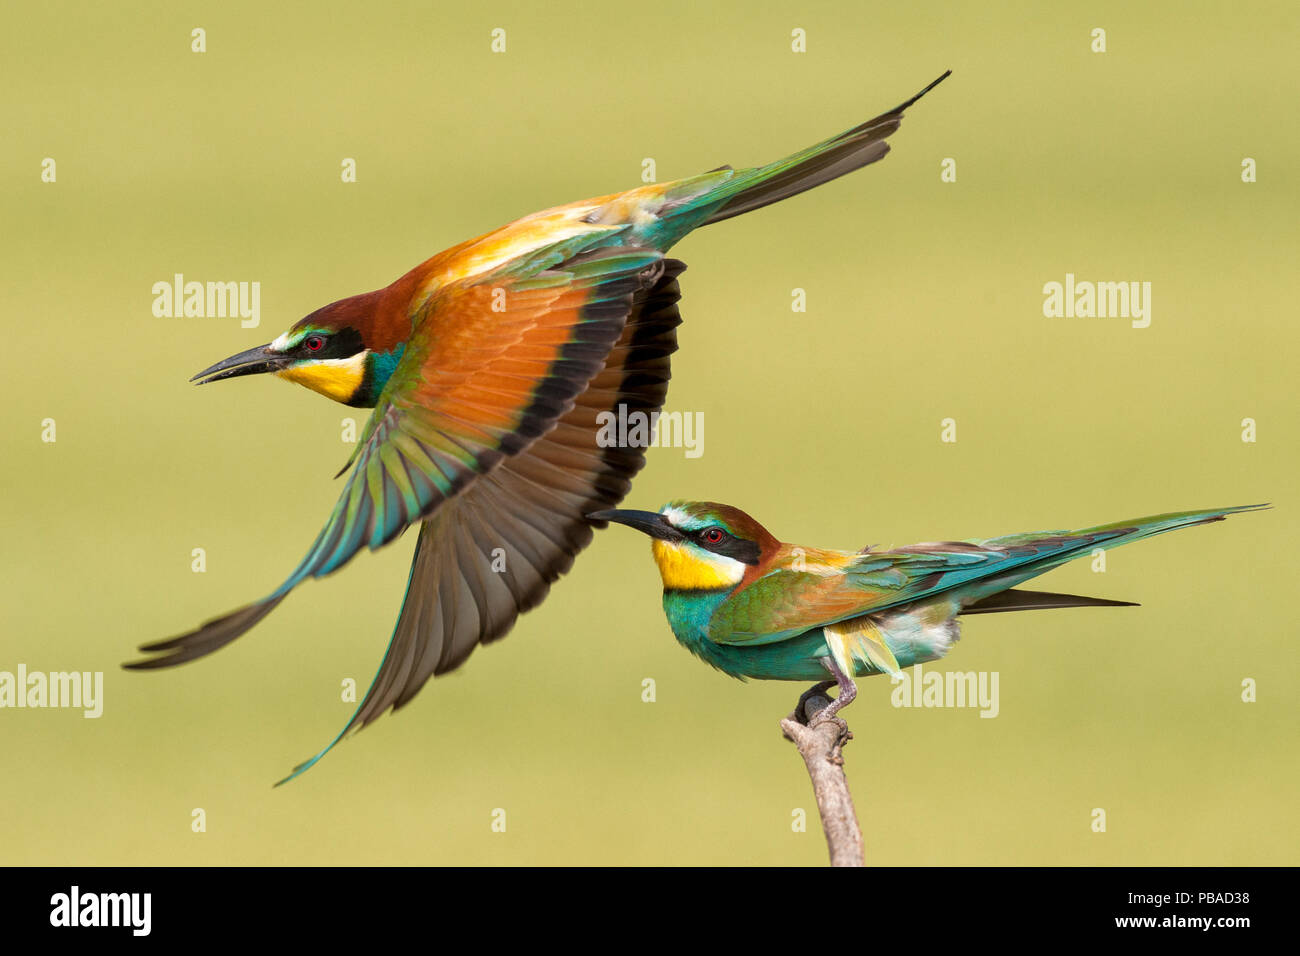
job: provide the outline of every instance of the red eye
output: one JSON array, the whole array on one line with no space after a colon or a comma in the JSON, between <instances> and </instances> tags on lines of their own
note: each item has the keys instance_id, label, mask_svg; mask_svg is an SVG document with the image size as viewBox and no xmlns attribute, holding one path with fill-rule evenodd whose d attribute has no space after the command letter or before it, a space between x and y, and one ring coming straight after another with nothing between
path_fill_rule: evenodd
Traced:
<instances>
[{"instance_id":1,"label":"red eye","mask_svg":"<svg viewBox=\"0 0 1300 956\"><path fill-rule=\"evenodd\" d=\"M725 536L724 532L720 529L716 527L711 527L704 531L702 537L708 543L713 544L717 544L722 542Z\"/></svg>"},{"instance_id":2,"label":"red eye","mask_svg":"<svg viewBox=\"0 0 1300 956\"><path fill-rule=\"evenodd\" d=\"M325 340L323 336L315 335L311 335L305 341L305 346L309 352L318 352L325 346Z\"/></svg>"}]
</instances>

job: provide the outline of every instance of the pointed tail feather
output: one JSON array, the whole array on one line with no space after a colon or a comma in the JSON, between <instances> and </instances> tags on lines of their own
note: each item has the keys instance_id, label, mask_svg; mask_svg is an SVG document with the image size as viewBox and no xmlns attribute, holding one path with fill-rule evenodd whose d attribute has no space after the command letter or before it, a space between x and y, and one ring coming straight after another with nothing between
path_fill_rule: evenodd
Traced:
<instances>
[{"instance_id":1,"label":"pointed tail feather","mask_svg":"<svg viewBox=\"0 0 1300 956\"><path fill-rule=\"evenodd\" d=\"M969 613L986 599L995 598L1019 584L1071 561L1098 548L1108 550L1166 532L1224 520L1230 514L1267 509L1268 503L1196 511L1178 512L1118 522L1069 532L1022 534L984 540L977 543L982 547L1009 551L1026 550L1031 557L1007 571L984 577L969 584L967 599L975 598L963 613ZM1047 597L1064 597L1085 602L1099 600L1066 595L1047 595Z\"/></svg>"},{"instance_id":2,"label":"pointed tail feather","mask_svg":"<svg viewBox=\"0 0 1300 956\"><path fill-rule=\"evenodd\" d=\"M726 220L804 192L881 159L890 149L885 141L900 125L903 112L951 74L950 69L908 100L893 109L830 139L771 164L739 172L719 187L713 195L726 200L701 223L705 225Z\"/></svg>"},{"instance_id":3,"label":"pointed tail feather","mask_svg":"<svg viewBox=\"0 0 1300 956\"><path fill-rule=\"evenodd\" d=\"M1271 503L1258 503L1249 505L1171 513L1109 524L1081 530L1075 534L1086 534L1113 531L1129 531L1110 546L1114 546L1168 531L1224 520L1229 514L1270 509Z\"/></svg>"}]
</instances>

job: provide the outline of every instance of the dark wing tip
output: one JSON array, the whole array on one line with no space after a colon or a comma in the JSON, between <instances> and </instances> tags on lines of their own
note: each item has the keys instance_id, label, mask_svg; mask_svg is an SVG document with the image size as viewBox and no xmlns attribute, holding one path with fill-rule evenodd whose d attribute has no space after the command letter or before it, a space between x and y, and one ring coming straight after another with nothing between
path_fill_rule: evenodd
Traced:
<instances>
[{"instance_id":1,"label":"dark wing tip","mask_svg":"<svg viewBox=\"0 0 1300 956\"><path fill-rule=\"evenodd\" d=\"M139 651L157 656L122 663L122 668L128 670L153 670L179 665L204 656L219 649L248 631L280 603L286 595L279 595L238 609L226 615L209 621L193 631L173 638L141 645Z\"/></svg>"}]
</instances>

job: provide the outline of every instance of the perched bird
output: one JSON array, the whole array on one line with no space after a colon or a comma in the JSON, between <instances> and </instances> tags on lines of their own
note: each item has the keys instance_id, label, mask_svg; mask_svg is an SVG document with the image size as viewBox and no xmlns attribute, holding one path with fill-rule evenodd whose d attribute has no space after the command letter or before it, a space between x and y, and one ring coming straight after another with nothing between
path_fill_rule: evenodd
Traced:
<instances>
[{"instance_id":1,"label":"perched bird","mask_svg":"<svg viewBox=\"0 0 1300 956\"><path fill-rule=\"evenodd\" d=\"M383 289L341 300L311 313L274 341L219 362L195 376L201 383L270 372L348 405L375 408L354 451L340 500L305 558L281 585L267 596L183 635L140 648L153 656L124 666L135 669L165 668L209 654L251 629L304 580L337 571L362 548L379 549L416 522L421 525L403 606L379 673L349 723L320 753L297 767L289 780L319 760L343 735L408 702L431 677L459 667L477 645L503 637L519 614L537 605L593 535L585 514L620 502L644 460L644 447L605 447L598 439L602 417L621 410L651 414L663 406L676 339L678 278L685 266L664 253L689 232L795 195L881 159L905 109L949 75L945 74L895 109L776 163L739 171L726 166L692 177L540 211L434 256Z\"/></svg>"},{"instance_id":2,"label":"perched bird","mask_svg":"<svg viewBox=\"0 0 1300 956\"><path fill-rule=\"evenodd\" d=\"M1095 606L1134 606L1129 602L1019 589L1017 585L1098 548L1109 549L1160 533L1220 520L1232 513L1269 507L1258 505L1166 514L1079 530L1029 533L982 540L925 543L887 550L839 551L783 544L747 513L723 503L676 501L658 511L606 510L588 515L593 520L624 524L648 535L663 584L663 606L676 640L703 660L733 677L820 682L803 697L838 685L838 698L814 717L814 724L831 719L857 695L853 678L885 673L900 677L902 668L942 658L959 638L959 615L1038 609Z\"/></svg>"}]
</instances>

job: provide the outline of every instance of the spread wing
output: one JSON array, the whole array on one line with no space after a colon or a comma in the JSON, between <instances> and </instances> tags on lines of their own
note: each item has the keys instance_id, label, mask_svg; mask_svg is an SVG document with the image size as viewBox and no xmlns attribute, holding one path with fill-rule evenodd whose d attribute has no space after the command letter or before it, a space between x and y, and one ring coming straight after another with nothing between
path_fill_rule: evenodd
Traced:
<instances>
[{"instance_id":1,"label":"spread wing","mask_svg":"<svg viewBox=\"0 0 1300 956\"><path fill-rule=\"evenodd\" d=\"M362 547L379 548L509 456L518 453L555 424L599 370L622 331L635 293L662 272L662 256L656 251L610 248L518 282L493 286L481 283L440 294L426 324L418 326L373 415L338 506L296 575L322 576L336 570Z\"/></svg>"},{"instance_id":2,"label":"spread wing","mask_svg":"<svg viewBox=\"0 0 1300 956\"><path fill-rule=\"evenodd\" d=\"M211 653L246 632L303 580L335 572L364 547L374 549L384 545L550 430L588 386L622 333L635 295L656 281L664 270L661 252L607 244L618 229L594 228L541 249L471 283L454 283L436 292L419 309L407 347L366 427L337 505L306 557L280 587L268 597L209 622L193 632L141 648L158 655L126 666L141 669L171 666Z\"/></svg>"},{"instance_id":3,"label":"spread wing","mask_svg":"<svg viewBox=\"0 0 1300 956\"><path fill-rule=\"evenodd\" d=\"M644 462L644 448L601 444L599 437L604 413L657 413L664 403L680 317L678 312L680 261L664 260L662 275L652 288L637 295L624 329L600 370L555 427L448 501L422 523L402 610L382 664L366 696L345 728L323 751L294 770L294 776L306 770L347 733L410 701L430 677L457 668L478 645L504 637L520 614L538 605L593 535L586 513L619 504Z\"/></svg>"}]
</instances>

